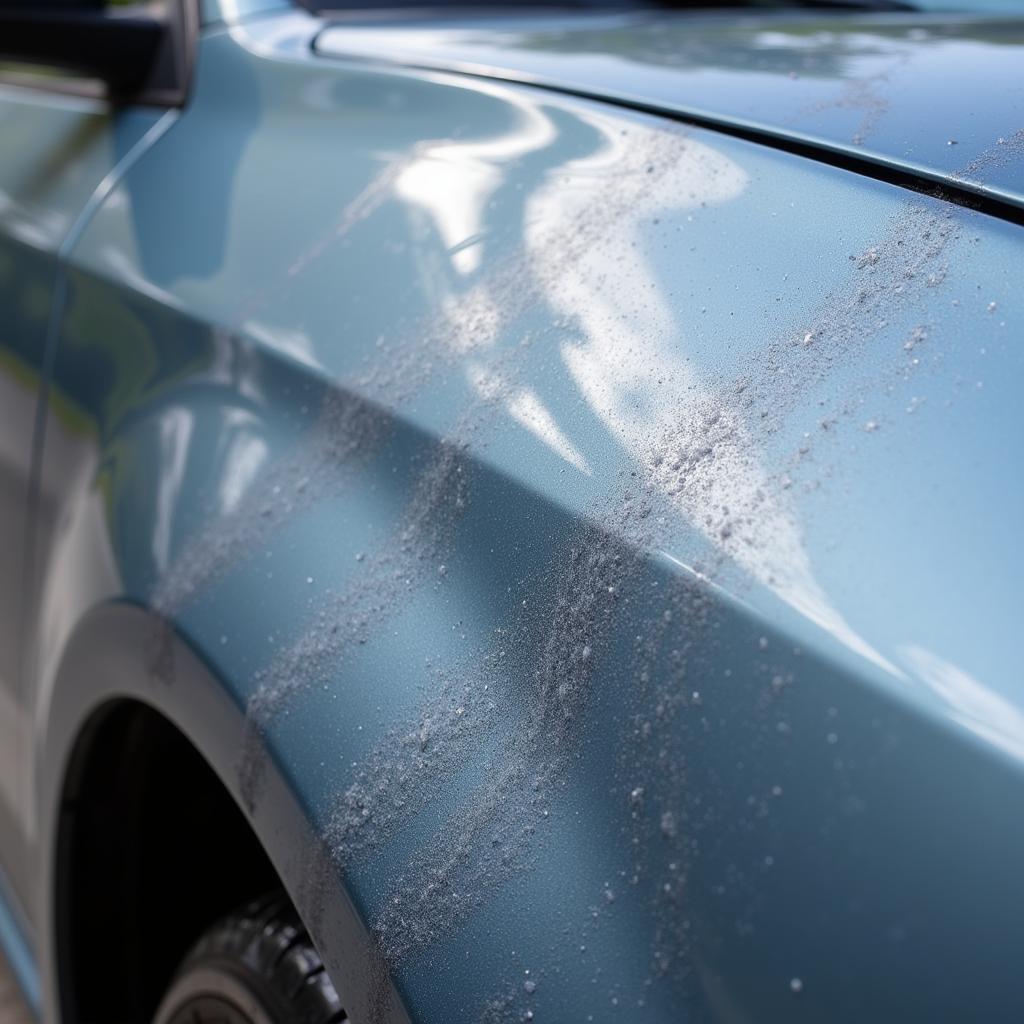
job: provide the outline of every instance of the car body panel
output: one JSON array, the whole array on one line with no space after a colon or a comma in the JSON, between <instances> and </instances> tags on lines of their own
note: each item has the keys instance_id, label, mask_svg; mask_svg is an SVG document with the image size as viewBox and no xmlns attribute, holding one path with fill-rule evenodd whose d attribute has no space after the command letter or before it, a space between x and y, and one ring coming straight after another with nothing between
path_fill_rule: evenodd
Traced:
<instances>
[{"instance_id":1,"label":"car body panel","mask_svg":"<svg viewBox=\"0 0 1024 1024\"><path fill-rule=\"evenodd\" d=\"M23 891L30 871L23 825L31 816L32 796L24 768L31 756L31 728L21 663L23 585L27 577L26 555L30 542L28 519L41 527L34 511L29 518L33 444L52 307L58 292L58 256L98 186L158 119L162 112L135 110L113 116L104 102L0 83L0 129L5 145L0 167L0 297L5 315L0 345L0 565L0 774L0 832L13 838L0 846L0 871L8 875L12 890Z\"/></svg>"},{"instance_id":2,"label":"car body panel","mask_svg":"<svg viewBox=\"0 0 1024 1024\"><path fill-rule=\"evenodd\" d=\"M48 463L67 490L44 592L40 721L59 697L60 653L90 608L111 599L154 609L194 648L251 723L244 749L214 752L256 818L278 768L387 954L414 1018L522 1017L667 1020L828 1019L954 1019L970 1008L1009 1020L1022 992L1012 952L1024 938L1010 892L1024 844L1024 827L1004 813L1020 787L1021 716L1012 631L1017 553L977 523L1020 518L1022 482L1006 469L1019 441L1020 228L787 154L610 107L511 85L310 58L317 21L295 15L205 36L192 106L113 189L69 256L69 298L54 369Z\"/></svg>"},{"instance_id":3,"label":"car body panel","mask_svg":"<svg viewBox=\"0 0 1024 1024\"><path fill-rule=\"evenodd\" d=\"M53 362L43 458L56 526L41 575L33 645L38 858L50 847L63 765L81 727L104 701L132 696L158 707L192 739L249 813L337 979L354 996L353 1019L618 1021L1015 1020L1024 995L1016 954L1024 939L1016 892L1024 829L1019 817L1024 711L1016 647L1024 483L1019 473L1023 239L1020 226L792 154L614 105L510 83L313 55L321 20L273 14L203 34L190 106L113 184L66 255L67 291ZM42 873L30 904L46 953L53 949L51 877ZM369 934L384 953L397 996L374 958ZM52 956L43 955L49 998L56 1003Z\"/></svg>"},{"instance_id":4,"label":"car body panel","mask_svg":"<svg viewBox=\"0 0 1024 1024\"><path fill-rule=\"evenodd\" d=\"M772 12L748 15L733 10L710 14L578 16L438 21L410 19L398 25L359 19L326 29L316 40L318 53L371 58L419 66L457 68L489 76L516 79L655 108L724 125L746 126L941 180L947 178L1024 206L1024 173L1018 151L1024 144L1024 23L1016 16Z\"/></svg>"}]
</instances>

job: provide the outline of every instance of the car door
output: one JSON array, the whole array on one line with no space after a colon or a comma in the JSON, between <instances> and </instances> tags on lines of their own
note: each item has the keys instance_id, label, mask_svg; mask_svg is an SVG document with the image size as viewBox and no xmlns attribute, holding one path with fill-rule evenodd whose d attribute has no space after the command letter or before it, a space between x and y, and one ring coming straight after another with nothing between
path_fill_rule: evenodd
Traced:
<instances>
[{"instance_id":1,"label":"car door","mask_svg":"<svg viewBox=\"0 0 1024 1024\"><path fill-rule=\"evenodd\" d=\"M46 71L8 59L0 64L0 869L15 897L27 891L29 820L26 764L31 756L31 730L23 691L26 618L30 605L26 593L34 550L45 530L46 485L32 472L45 423L48 335L62 302L61 254L87 218L90 199L165 113L160 107L114 106L94 83L66 72Z\"/></svg>"}]
</instances>

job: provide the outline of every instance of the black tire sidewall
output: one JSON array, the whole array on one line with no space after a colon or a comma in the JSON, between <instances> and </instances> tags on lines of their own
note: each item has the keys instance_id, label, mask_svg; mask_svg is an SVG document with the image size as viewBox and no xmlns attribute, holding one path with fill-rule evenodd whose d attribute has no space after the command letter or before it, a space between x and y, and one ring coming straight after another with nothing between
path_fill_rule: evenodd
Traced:
<instances>
[{"instance_id":1,"label":"black tire sidewall","mask_svg":"<svg viewBox=\"0 0 1024 1024\"><path fill-rule=\"evenodd\" d=\"M152 1024L341 1024L349 1019L313 942L286 894L276 890L228 915L205 931L179 967L156 1011Z\"/></svg>"}]
</instances>

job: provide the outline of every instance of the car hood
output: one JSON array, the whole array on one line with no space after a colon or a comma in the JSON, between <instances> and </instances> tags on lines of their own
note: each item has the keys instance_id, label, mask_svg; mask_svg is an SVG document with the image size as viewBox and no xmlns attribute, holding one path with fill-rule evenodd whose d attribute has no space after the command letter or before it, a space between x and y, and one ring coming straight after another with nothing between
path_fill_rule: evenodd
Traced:
<instances>
[{"instance_id":1,"label":"car hood","mask_svg":"<svg viewBox=\"0 0 1024 1024\"><path fill-rule=\"evenodd\" d=\"M742 16L727 14L572 15L463 19L333 22L319 35L315 49L321 54L375 59L522 81L661 111L716 127L771 136L854 161L888 168L995 197L1024 209L1024 164L1012 156L1024 143L1024 20L998 17L903 14L808 14L789 12Z\"/></svg>"}]
</instances>

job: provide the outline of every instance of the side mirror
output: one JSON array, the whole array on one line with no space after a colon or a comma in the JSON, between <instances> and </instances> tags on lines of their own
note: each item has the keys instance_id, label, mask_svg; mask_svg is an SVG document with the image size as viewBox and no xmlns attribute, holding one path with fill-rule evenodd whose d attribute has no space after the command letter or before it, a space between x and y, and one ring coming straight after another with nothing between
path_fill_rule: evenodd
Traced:
<instances>
[{"instance_id":1,"label":"side mirror","mask_svg":"<svg viewBox=\"0 0 1024 1024\"><path fill-rule=\"evenodd\" d=\"M105 6L84 0L0 0L0 59L69 70L103 82L113 100L181 106L187 95L198 16L192 0L168 0L159 6Z\"/></svg>"}]
</instances>

